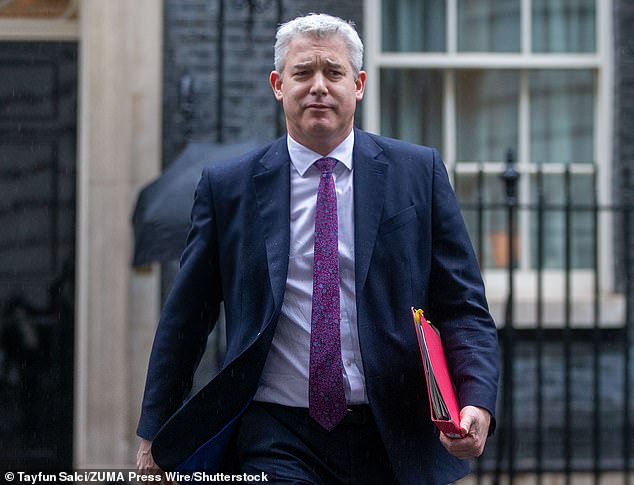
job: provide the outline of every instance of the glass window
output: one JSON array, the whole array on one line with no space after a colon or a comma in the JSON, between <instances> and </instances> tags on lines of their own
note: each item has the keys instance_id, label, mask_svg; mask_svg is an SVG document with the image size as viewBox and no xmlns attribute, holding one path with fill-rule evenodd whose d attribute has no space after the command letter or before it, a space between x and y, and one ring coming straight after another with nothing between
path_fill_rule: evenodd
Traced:
<instances>
[{"instance_id":1,"label":"glass window","mask_svg":"<svg viewBox=\"0 0 634 485\"><path fill-rule=\"evenodd\" d=\"M445 44L446 28L446 2L442 0L393 0L382 2L382 47L384 51L399 51L437 52L446 50Z\"/></svg>"},{"instance_id":2,"label":"glass window","mask_svg":"<svg viewBox=\"0 0 634 485\"><path fill-rule=\"evenodd\" d=\"M460 51L469 52L519 52L521 44L520 25L520 0L459 0L458 7L458 45Z\"/></svg>"},{"instance_id":3,"label":"glass window","mask_svg":"<svg viewBox=\"0 0 634 485\"><path fill-rule=\"evenodd\" d=\"M492 268L508 268L508 237L506 211L504 205L504 185L497 174L471 173L456 172L454 179L454 185L473 244L483 267ZM518 253L518 235L516 226L513 241L515 246L513 250L516 262Z\"/></svg>"},{"instance_id":4,"label":"glass window","mask_svg":"<svg viewBox=\"0 0 634 485\"><path fill-rule=\"evenodd\" d=\"M534 52L562 53L567 52L595 52L596 24L595 0L532 0L532 47Z\"/></svg>"},{"instance_id":5,"label":"glass window","mask_svg":"<svg viewBox=\"0 0 634 485\"><path fill-rule=\"evenodd\" d=\"M388 65L379 63L380 91L376 97L376 122L369 120L368 124L383 134L439 148L453 173L456 191L463 207L468 226L485 268L503 268L509 265L507 224L502 197L503 185L498 176L510 149L521 177L517 188L520 206L512 241L517 259L512 263L520 270L545 269L591 269L595 263L596 221L587 205L596 198L595 181L601 160L597 160L597 124L598 68L575 67L547 69L534 62L533 52L564 53L590 52L595 49L598 3L592 0L462 0L444 1L384 0L376 4L376 13L382 15L382 51L438 52L455 45L460 55L449 55L442 61L447 67L438 67L439 55L394 56ZM541 222L535 209L540 193L546 207ZM526 62L500 68L501 62L513 56ZM522 39L527 39L529 52L522 52ZM531 15L530 22L522 22L522 14ZM531 28L522 36L522 25ZM579 57L569 55L571 64ZM454 38L445 37L455 31Z\"/></svg>"},{"instance_id":6,"label":"glass window","mask_svg":"<svg viewBox=\"0 0 634 485\"><path fill-rule=\"evenodd\" d=\"M594 159L594 76L591 70L539 70L530 73L531 139L531 160L535 163L592 163Z\"/></svg>"},{"instance_id":7,"label":"glass window","mask_svg":"<svg viewBox=\"0 0 634 485\"><path fill-rule=\"evenodd\" d=\"M620 433L585 433L579 440L566 440L578 430L588 430L588 420L622 412L623 406L612 406L600 395L621 396L623 376L613 370L623 368L621 349L606 353L622 335L627 316L626 304L618 286L618 237L620 216L612 212L610 132L601 122L611 119L613 106L605 89L611 82L611 41L598 49L597 33L612 32L612 3L596 0L367 0L368 18L381 17L379 23L370 22L367 36L383 36L381 43L370 43L371 78L380 77L380 89L369 89L364 121L368 130L441 148L472 241L485 277L492 312L500 326L512 325L519 330L513 333L514 346L508 349L515 363L509 370L515 395L507 411L515 422L500 422L508 436L523 436L520 440L493 438L478 466L484 481L511 462L517 472L616 469L623 460L624 442ZM507 195L502 174L509 148L519 175L514 194ZM587 400L595 376L602 386ZM429 24L431 4L440 25ZM508 268L513 265L512 295ZM537 334L544 345L534 346ZM563 419L572 412L572 419L562 425ZM396 52L418 52L414 55L401 55Z\"/></svg>"},{"instance_id":8,"label":"glass window","mask_svg":"<svg viewBox=\"0 0 634 485\"><path fill-rule=\"evenodd\" d=\"M589 174L568 174L537 174L531 177L530 200L534 208L541 198L543 211L540 221L539 210L530 210L531 268L562 269L569 265L570 269L586 269L594 267L594 226L593 209L594 197L593 176ZM538 244L541 239L541 249ZM568 246L564 241L569 241Z\"/></svg>"},{"instance_id":9,"label":"glass window","mask_svg":"<svg viewBox=\"0 0 634 485\"><path fill-rule=\"evenodd\" d=\"M457 162L480 162L503 161L506 153L510 148L517 154L518 134L518 95L519 77L517 71L480 70L482 71L459 71L456 77L457 129Z\"/></svg>"},{"instance_id":10,"label":"glass window","mask_svg":"<svg viewBox=\"0 0 634 485\"><path fill-rule=\"evenodd\" d=\"M411 142L436 147L442 151L442 139L443 111L442 107L443 77L441 71L435 70L381 70L381 132L387 136L398 137Z\"/></svg>"}]
</instances>

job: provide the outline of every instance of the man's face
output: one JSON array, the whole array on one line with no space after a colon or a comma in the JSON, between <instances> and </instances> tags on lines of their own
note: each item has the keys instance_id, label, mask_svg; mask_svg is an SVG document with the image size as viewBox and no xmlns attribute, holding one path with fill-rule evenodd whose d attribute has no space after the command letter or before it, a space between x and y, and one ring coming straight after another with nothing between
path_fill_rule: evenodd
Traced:
<instances>
[{"instance_id":1,"label":"man's face","mask_svg":"<svg viewBox=\"0 0 634 485\"><path fill-rule=\"evenodd\" d=\"M283 72L272 71L270 81L276 99L282 103L286 118L287 130L295 140L317 152L325 155L340 143L350 132L353 126L356 103L363 98L366 75L362 70L355 79L354 72L349 60L347 48L344 42L339 36L335 35L320 39L301 35L291 40Z\"/></svg>"}]
</instances>

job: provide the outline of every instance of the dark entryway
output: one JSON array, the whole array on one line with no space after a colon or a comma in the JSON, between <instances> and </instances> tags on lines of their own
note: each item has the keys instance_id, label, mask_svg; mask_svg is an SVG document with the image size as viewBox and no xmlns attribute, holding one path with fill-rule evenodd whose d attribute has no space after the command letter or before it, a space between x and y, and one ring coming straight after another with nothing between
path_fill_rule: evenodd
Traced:
<instances>
[{"instance_id":1,"label":"dark entryway","mask_svg":"<svg viewBox=\"0 0 634 485\"><path fill-rule=\"evenodd\" d=\"M76 42L5 42L0 45L0 469L40 469L69 468L72 462L73 401L74 268L76 220L76 160L78 49Z\"/></svg>"}]
</instances>

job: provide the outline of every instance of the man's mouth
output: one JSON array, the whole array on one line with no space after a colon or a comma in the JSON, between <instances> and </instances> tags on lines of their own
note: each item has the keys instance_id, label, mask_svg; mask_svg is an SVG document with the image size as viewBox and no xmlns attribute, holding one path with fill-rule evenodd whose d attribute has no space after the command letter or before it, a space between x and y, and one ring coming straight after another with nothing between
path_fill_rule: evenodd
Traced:
<instances>
[{"instance_id":1,"label":"man's mouth","mask_svg":"<svg viewBox=\"0 0 634 485\"><path fill-rule=\"evenodd\" d=\"M307 104L307 109L323 110L332 109L332 106L326 104L318 103L312 103L308 105Z\"/></svg>"}]
</instances>

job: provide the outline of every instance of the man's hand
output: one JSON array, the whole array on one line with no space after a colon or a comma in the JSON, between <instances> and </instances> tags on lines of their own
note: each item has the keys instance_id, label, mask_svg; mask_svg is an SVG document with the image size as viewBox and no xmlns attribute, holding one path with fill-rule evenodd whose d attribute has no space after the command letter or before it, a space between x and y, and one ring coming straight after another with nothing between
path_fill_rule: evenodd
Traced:
<instances>
[{"instance_id":1,"label":"man's hand","mask_svg":"<svg viewBox=\"0 0 634 485\"><path fill-rule=\"evenodd\" d=\"M460 425L466 437L453 439L448 437L442 433L440 435L440 440L444 447L453 455L461 459L469 459L477 457L483 453L487 437L491 419L490 413L485 409L473 406L465 406L460 413Z\"/></svg>"},{"instance_id":2,"label":"man's hand","mask_svg":"<svg viewBox=\"0 0 634 485\"><path fill-rule=\"evenodd\" d=\"M148 440L142 439L137 453L136 460L137 471L140 473L144 472L147 474L161 472L158 466L155 462L152 456L151 451L152 442Z\"/></svg>"},{"instance_id":3,"label":"man's hand","mask_svg":"<svg viewBox=\"0 0 634 485\"><path fill-rule=\"evenodd\" d=\"M152 442L148 440L142 439L138 450L136 460L137 472L140 474L151 475L155 475L159 474L163 475L161 482L161 484L170 484L171 482L166 480L162 470L158 466L155 462L151 453Z\"/></svg>"}]
</instances>

